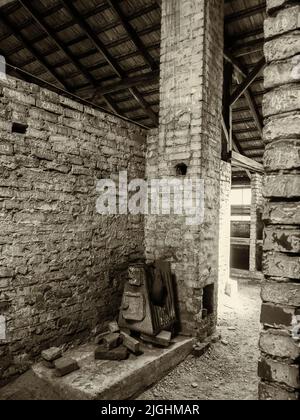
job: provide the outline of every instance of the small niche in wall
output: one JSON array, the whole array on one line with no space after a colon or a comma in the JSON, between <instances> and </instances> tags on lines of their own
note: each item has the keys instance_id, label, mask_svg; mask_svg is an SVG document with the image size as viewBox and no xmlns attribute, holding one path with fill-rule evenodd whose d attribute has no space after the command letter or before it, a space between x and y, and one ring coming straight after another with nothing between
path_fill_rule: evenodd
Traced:
<instances>
[{"instance_id":1,"label":"small niche in wall","mask_svg":"<svg viewBox=\"0 0 300 420\"><path fill-rule=\"evenodd\" d=\"M13 122L12 125L12 133L21 134L26 134L28 127L28 125L23 123Z\"/></svg>"},{"instance_id":2,"label":"small niche in wall","mask_svg":"<svg viewBox=\"0 0 300 420\"><path fill-rule=\"evenodd\" d=\"M185 176L187 175L188 167L185 163L181 163L177 165L176 165L175 169L176 171L176 175L179 176Z\"/></svg>"},{"instance_id":3,"label":"small niche in wall","mask_svg":"<svg viewBox=\"0 0 300 420\"><path fill-rule=\"evenodd\" d=\"M203 319L213 314L214 312L214 284L213 284L206 286L203 290Z\"/></svg>"}]
</instances>

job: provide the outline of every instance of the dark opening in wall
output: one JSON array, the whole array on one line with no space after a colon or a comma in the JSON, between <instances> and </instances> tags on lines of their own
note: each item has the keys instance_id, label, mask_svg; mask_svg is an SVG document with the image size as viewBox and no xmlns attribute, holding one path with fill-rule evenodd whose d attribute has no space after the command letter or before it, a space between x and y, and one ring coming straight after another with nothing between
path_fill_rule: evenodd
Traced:
<instances>
[{"instance_id":1,"label":"dark opening in wall","mask_svg":"<svg viewBox=\"0 0 300 420\"><path fill-rule=\"evenodd\" d=\"M250 249L249 245L231 245L231 262L230 266L232 269L236 269L249 271L250 267L249 265L250 253Z\"/></svg>"},{"instance_id":2,"label":"dark opening in wall","mask_svg":"<svg viewBox=\"0 0 300 420\"><path fill-rule=\"evenodd\" d=\"M187 174L187 172L188 168L186 164L182 163L181 163L176 166L176 175L179 176L186 176Z\"/></svg>"},{"instance_id":3,"label":"dark opening in wall","mask_svg":"<svg viewBox=\"0 0 300 420\"><path fill-rule=\"evenodd\" d=\"M12 133L22 134L26 134L27 128L28 130L28 125L26 124L14 122L12 125Z\"/></svg>"},{"instance_id":4,"label":"dark opening in wall","mask_svg":"<svg viewBox=\"0 0 300 420\"><path fill-rule=\"evenodd\" d=\"M203 318L205 318L210 315L214 313L214 284L206 286L203 290Z\"/></svg>"}]
</instances>

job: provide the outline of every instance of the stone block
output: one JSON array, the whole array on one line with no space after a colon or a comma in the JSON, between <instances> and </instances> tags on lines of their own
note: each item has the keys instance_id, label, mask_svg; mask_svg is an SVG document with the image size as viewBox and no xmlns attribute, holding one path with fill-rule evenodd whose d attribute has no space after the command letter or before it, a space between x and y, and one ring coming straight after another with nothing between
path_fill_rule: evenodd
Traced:
<instances>
[{"instance_id":1,"label":"stone block","mask_svg":"<svg viewBox=\"0 0 300 420\"><path fill-rule=\"evenodd\" d=\"M264 83L265 89L269 89L273 88L287 84L299 82L300 78L300 55L299 55L291 58L291 59L270 64L265 68L264 73Z\"/></svg>"},{"instance_id":2,"label":"stone block","mask_svg":"<svg viewBox=\"0 0 300 420\"><path fill-rule=\"evenodd\" d=\"M300 6L296 4L296 6L281 10L276 16L267 18L265 21L264 26L265 39L271 38L300 28Z\"/></svg>"},{"instance_id":3,"label":"stone block","mask_svg":"<svg viewBox=\"0 0 300 420\"><path fill-rule=\"evenodd\" d=\"M270 202L264 206L263 220L268 224L294 225L300 225L300 202L285 202L287 203L279 202L274 203Z\"/></svg>"},{"instance_id":4,"label":"stone block","mask_svg":"<svg viewBox=\"0 0 300 420\"><path fill-rule=\"evenodd\" d=\"M296 389L300 388L299 365L290 365L266 358L262 358L259 363L258 372L259 377L264 380L270 382L275 382L283 384Z\"/></svg>"},{"instance_id":5,"label":"stone block","mask_svg":"<svg viewBox=\"0 0 300 420\"><path fill-rule=\"evenodd\" d=\"M13 155L13 145L8 143L0 143L0 155Z\"/></svg>"},{"instance_id":6,"label":"stone block","mask_svg":"<svg viewBox=\"0 0 300 420\"><path fill-rule=\"evenodd\" d=\"M298 31L295 31L284 35L278 38L265 42L264 47L264 53L267 63L271 63L273 61L284 60L288 58L291 58L295 56L300 53L300 37Z\"/></svg>"},{"instance_id":7,"label":"stone block","mask_svg":"<svg viewBox=\"0 0 300 420\"><path fill-rule=\"evenodd\" d=\"M129 355L128 350L125 346L120 346L117 348L110 350L103 346L101 346L96 349L95 354L95 360L103 360L120 361L125 360L127 359Z\"/></svg>"},{"instance_id":8,"label":"stone block","mask_svg":"<svg viewBox=\"0 0 300 420\"><path fill-rule=\"evenodd\" d=\"M129 350L133 353L137 355L141 353L141 347L140 342L135 339L127 334L123 332L121 333L123 340L123 345Z\"/></svg>"},{"instance_id":9,"label":"stone block","mask_svg":"<svg viewBox=\"0 0 300 420\"><path fill-rule=\"evenodd\" d=\"M286 175L282 174L276 175L268 175L264 177L263 190L263 196L266 198L281 198L294 199L300 197L300 174L290 174Z\"/></svg>"},{"instance_id":10,"label":"stone block","mask_svg":"<svg viewBox=\"0 0 300 420\"><path fill-rule=\"evenodd\" d=\"M114 322L109 323L108 328L111 334L112 333L119 333L120 331L120 329L118 323L116 321L112 321Z\"/></svg>"},{"instance_id":11,"label":"stone block","mask_svg":"<svg viewBox=\"0 0 300 420\"><path fill-rule=\"evenodd\" d=\"M205 343L199 343L194 346L193 351L193 355L197 358L201 357L210 349L211 345L211 343L209 342Z\"/></svg>"},{"instance_id":12,"label":"stone block","mask_svg":"<svg viewBox=\"0 0 300 420\"><path fill-rule=\"evenodd\" d=\"M272 227L267 227L265 231L264 250L269 251L273 250L277 252L293 253L294 254L300 253L300 233L299 229L288 229Z\"/></svg>"},{"instance_id":13,"label":"stone block","mask_svg":"<svg viewBox=\"0 0 300 420\"><path fill-rule=\"evenodd\" d=\"M300 138L300 115L294 114L289 115L273 117L266 119L265 124L263 131L263 138L265 143L269 143L276 140L285 139L296 139Z\"/></svg>"},{"instance_id":14,"label":"stone block","mask_svg":"<svg viewBox=\"0 0 300 420\"><path fill-rule=\"evenodd\" d=\"M275 12L282 8L290 3L290 0L267 0L267 10L270 14Z\"/></svg>"},{"instance_id":15,"label":"stone block","mask_svg":"<svg viewBox=\"0 0 300 420\"><path fill-rule=\"evenodd\" d=\"M55 375L59 377L62 377L80 369L78 364L75 360L67 358L61 358L55 361Z\"/></svg>"},{"instance_id":16,"label":"stone block","mask_svg":"<svg viewBox=\"0 0 300 420\"><path fill-rule=\"evenodd\" d=\"M292 86L287 87L278 88L269 92L265 93L263 99L263 114L265 118L276 115L293 111L300 110L300 87ZM300 79L300 71L299 73L299 81Z\"/></svg>"},{"instance_id":17,"label":"stone block","mask_svg":"<svg viewBox=\"0 0 300 420\"><path fill-rule=\"evenodd\" d=\"M295 315L295 310L291 308L286 308L268 303L262 305L261 313L261 317L260 319L261 323L271 327L278 328L292 327L293 318Z\"/></svg>"},{"instance_id":18,"label":"stone block","mask_svg":"<svg viewBox=\"0 0 300 420\"><path fill-rule=\"evenodd\" d=\"M290 392L286 389L277 385L271 384L264 382L260 382L259 387L259 399L261 400L272 401L295 401L299 399L299 393L295 392Z\"/></svg>"},{"instance_id":19,"label":"stone block","mask_svg":"<svg viewBox=\"0 0 300 420\"><path fill-rule=\"evenodd\" d=\"M273 252L265 252L263 260L263 271L266 276L273 277L277 277L293 279L299 279L300 267L300 256L291 256L286 254Z\"/></svg>"},{"instance_id":20,"label":"stone block","mask_svg":"<svg viewBox=\"0 0 300 420\"><path fill-rule=\"evenodd\" d=\"M121 334L117 333L113 334L110 334L106 335L103 339L103 344L106 349L110 350L116 348L122 344L122 338Z\"/></svg>"},{"instance_id":21,"label":"stone block","mask_svg":"<svg viewBox=\"0 0 300 420\"><path fill-rule=\"evenodd\" d=\"M296 169L300 168L300 140L282 140L277 142L273 144L271 143L266 147L264 155L264 166L266 170L271 172L279 170Z\"/></svg>"},{"instance_id":22,"label":"stone block","mask_svg":"<svg viewBox=\"0 0 300 420\"><path fill-rule=\"evenodd\" d=\"M273 357L276 357L284 359L289 359L295 362L300 356L300 348L295 342L287 331L269 330L271 331L266 331L261 334L259 346L260 346L261 351Z\"/></svg>"},{"instance_id":23,"label":"stone block","mask_svg":"<svg viewBox=\"0 0 300 420\"><path fill-rule=\"evenodd\" d=\"M43 359L49 362L52 362L62 357L62 350L59 348L53 347L49 349L42 352L41 355Z\"/></svg>"}]
</instances>

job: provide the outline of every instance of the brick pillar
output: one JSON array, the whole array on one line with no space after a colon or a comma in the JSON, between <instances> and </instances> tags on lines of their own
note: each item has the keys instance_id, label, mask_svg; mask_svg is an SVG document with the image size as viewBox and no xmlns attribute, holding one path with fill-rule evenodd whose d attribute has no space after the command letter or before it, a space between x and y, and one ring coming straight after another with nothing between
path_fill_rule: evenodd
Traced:
<instances>
[{"instance_id":1,"label":"brick pillar","mask_svg":"<svg viewBox=\"0 0 300 420\"><path fill-rule=\"evenodd\" d=\"M229 163L222 161L221 164L220 196L220 217L219 240L219 301L223 297L230 278L230 253L231 231L231 191L232 169Z\"/></svg>"},{"instance_id":2,"label":"brick pillar","mask_svg":"<svg viewBox=\"0 0 300 420\"><path fill-rule=\"evenodd\" d=\"M258 237L258 212L262 205L262 175L256 174L252 174L251 181L252 202L251 203L251 214L250 237L250 272L255 272L258 270L257 265L257 259Z\"/></svg>"},{"instance_id":3,"label":"brick pillar","mask_svg":"<svg viewBox=\"0 0 300 420\"><path fill-rule=\"evenodd\" d=\"M177 216L153 217L146 218L146 252L148 260L163 258L170 260L176 278L179 298L182 332L201 337L212 333L215 328L217 316L218 240L220 187L221 137L222 94L223 88L223 0L162 0L161 76L160 111L160 122L159 133L152 132L148 140L147 177L176 177L176 165L183 163L187 166L187 175L204 179L205 183L205 220L203 225L187 226L185 218ZM209 305L208 312L202 311Z\"/></svg>"},{"instance_id":4,"label":"brick pillar","mask_svg":"<svg viewBox=\"0 0 300 420\"><path fill-rule=\"evenodd\" d=\"M300 214L300 102L300 62L299 58L300 48L300 5L284 0L267 0L268 17L265 23L265 54L267 62L265 73L265 86L267 92L264 97L263 111L265 120L264 137L266 148L264 159L265 170L264 185L264 195L267 200L264 213L265 227L264 254L264 272L266 279L262 293L263 304L261 318L264 328L260 341L262 356L259 365L259 374L261 378L260 399L298 399L300 386L299 371L299 343L296 339L300 326Z\"/></svg>"}]
</instances>

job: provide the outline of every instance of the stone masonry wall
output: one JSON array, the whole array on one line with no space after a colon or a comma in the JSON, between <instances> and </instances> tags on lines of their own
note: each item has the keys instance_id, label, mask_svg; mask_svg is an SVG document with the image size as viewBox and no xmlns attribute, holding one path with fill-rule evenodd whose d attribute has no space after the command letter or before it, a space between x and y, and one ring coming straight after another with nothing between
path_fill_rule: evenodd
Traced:
<instances>
[{"instance_id":1,"label":"stone masonry wall","mask_svg":"<svg viewBox=\"0 0 300 420\"><path fill-rule=\"evenodd\" d=\"M225 292L226 285L229 281L230 275L230 253L231 231L231 187L232 171L231 166L228 162L221 161L221 169L220 192L220 229L219 233L220 237L219 242L219 299L220 301Z\"/></svg>"},{"instance_id":2,"label":"stone masonry wall","mask_svg":"<svg viewBox=\"0 0 300 420\"><path fill-rule=\"evenodd\" d=\"M96 183L98 179L107 178L121 170L127 170L131 178L144 177L145 163L145 132L133 125L33 85L12 79L0 84L0 315L6 326L6 340L0 340L0 383L24 369L44 348L84 339L105 328L105 323L118 313L123 286L123 274L129 261L144 257L144 223L141 217L114 216L106 217L96 214ZM13 122L29 124L25 134L12 133Z\"/></svg>"},{"instance_id":3,"label":"stone masonry wall","mask_svg":"<svg viewBox=\"0 0 300 420\"><path fill-rule=\"evenodd\" d=\"M258 242L258 225L259 221L258 216L258 212L262 210L263 205L262 186L262 182L263 180L261 174L252 174L251 181L251 191L252 195L251 210L251 215L250 238L250 259L249 264L250 268L250 272L256 272L258 269L257 264Z\"/></svg>"},{"instance_id":4,"label":"stone masonry wall","mask_svg":"<svg viewBox=\"0 0 300 420\"><path fill-rule=\"evenodd\" d=\"M223 0L162 0L161 78L160 107L160 126L158 132L152 132L148 138L147 173L148 178L176 177L176 166L182 164L187 166L186 178L193 177L205 180L205 216L204 225L188 226L184 216L148 216L146 222L146 254L149 261L159 258L165 258L171 261L173 270L176 277L181 317L181 328L184 333L202 338L214 332L217 316L218 246L220 192L221 130L223 80ZM213 311L205 311L203 296L213 307Z\"/></svg>"},{"instance_id":5,"label":"stone masonry wall","mask_svg":"<svg viewBox=\"0 0 300 420\"><path fill-rule=\"evenodd\" d=\"M264 139L266 146L264 161L266 174L264 178L264 195L267 200L264 212L265 229L264 250L264 272L266 279L262 293L263 304L261 318L264 327L260 341L262 355L259 367L259 374L261 378L260 399L299 399L300 382L299 371L300 349L298 341L300 326L300 186L300 4L283 0L267 0L268 16L265 22L265 53L267 64L264 76L267 92L264 97L263 111L265 120ZM292 337L292 329L294 335L295 341Z\"/></svg>"}]
</instances>

